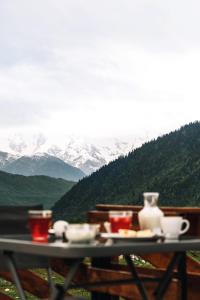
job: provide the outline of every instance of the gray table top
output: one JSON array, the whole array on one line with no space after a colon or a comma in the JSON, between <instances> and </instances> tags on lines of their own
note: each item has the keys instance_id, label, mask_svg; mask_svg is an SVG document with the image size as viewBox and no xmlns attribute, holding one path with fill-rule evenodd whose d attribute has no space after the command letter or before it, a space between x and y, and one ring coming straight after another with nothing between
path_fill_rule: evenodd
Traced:
<instances>
[{"instance_id":1,"label":"gray table top","mask_svg":"<svg viewBox=\"0 0 200 300\"><path fill-rule=\"evenodd\" d=\"M200 238L191 239L187 239L179 241L175 241L139 242L126 242L118 244L119 243L114 244L111 242L104 243L84 244L73 244L65 243L57 241L49 243L39 243L24 239L20 238L14 238L0 237L0 251L9 251L17 253L21 253L37 255L50 257L65 258L71 258L94 257L108 257L121 255L149 253L156 252L173 252L193 250L200 250Z\"/></svg>"}]
</instances>

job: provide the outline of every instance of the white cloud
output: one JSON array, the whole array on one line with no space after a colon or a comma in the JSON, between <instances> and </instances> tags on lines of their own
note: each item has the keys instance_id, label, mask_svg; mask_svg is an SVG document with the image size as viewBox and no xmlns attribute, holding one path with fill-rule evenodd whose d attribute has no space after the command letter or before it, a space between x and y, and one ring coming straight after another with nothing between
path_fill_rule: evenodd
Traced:
<instances>
[{"instance_id":1,"label":"white cloud","mask_svg":"<svg viewBox=\"0 0 200 300\"><path fill-rule=\"evenodd\" d=\"M118 0L102 1L82 0L58 1L48 0L29 2L22 0L16 2L3 0L0 4L0 13L1 23L0 32L1 38L0 45L1 49L0 64L0 114L1 136L7 135L14 132L41 132L50 137L58 135L74 134L93 138L115 136L119 137L141 135L148 131L152 136L169 131L185 123L198 119L197 106L200 95L198 82L200 66L200 22L198 14L200 6L199 1L182 1L178 0L165 2L158 1L138 1Z\"/></svg>"}]
</instances>

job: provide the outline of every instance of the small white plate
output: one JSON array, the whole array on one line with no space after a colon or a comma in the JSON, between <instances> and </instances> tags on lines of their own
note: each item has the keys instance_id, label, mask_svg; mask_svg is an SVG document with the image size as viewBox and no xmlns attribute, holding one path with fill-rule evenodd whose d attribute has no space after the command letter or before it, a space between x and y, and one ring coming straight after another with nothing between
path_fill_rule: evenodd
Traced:
<instances>
[{"instance_id":1,"label":"small white plate","mask_svg":"<svg viewBox=\"0 0 200 300\"><path fill-rule=\"evenodd\" d=\"M107 239L111 239L116 242L137 242L156 241L161 238L161 236L155 235L147 237L126 237L117 233L103 233L102 232L101 237Z\"/></svg>"}]
</instances>

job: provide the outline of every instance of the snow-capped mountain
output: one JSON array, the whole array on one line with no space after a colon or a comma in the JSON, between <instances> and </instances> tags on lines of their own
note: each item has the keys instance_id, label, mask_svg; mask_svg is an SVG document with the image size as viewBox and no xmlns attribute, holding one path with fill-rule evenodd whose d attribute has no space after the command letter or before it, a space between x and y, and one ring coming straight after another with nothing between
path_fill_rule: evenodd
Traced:
<instances>
[{"instance_id":1,"label":"snow-capped mountain","mask_svg":"<svg viewBox=\"0 0 200 300\"><path fill-rule=\"evenodd\" d=\"M9 140L8 147L8 152L14 153L12 155L22 156L27 155L29 156L38 155L39 151L43 155L45 153L58 158L62 160L66 163L72 166L80 169L86 174L90 174L98 169L104 165L108 164L110 161L114 160L120 156L125 155L137 147L141 145L144 139L135 139L131 142L121 141L114 139L108 143L101 144L93 143L89 143L74 137L67 138L62 141L62 145L58 143L59 144L51 143L47 138L40 134L35 136L28 140L24 139L20 136L15 137Z\"/></svg>"},{"instance_id":2,"label":"snow-capped mountain","mask_svg":"<svg viewBox=\"0 0 200 300\"><path fill-rule=\"evenodd\" d=\"M10 173L14 174L18 174L27 176L40 175L44 175L56 178L61 178L65 179L69 181L77 181L85 176L85 175L81 170L66 163L62 160L54 156L47 154L41 153L36 155L30 156L23 156L21 157L6 163L1 167L1 170Z\"/></svg>"},{"instance_id":3,"label":"snow-capped mountain","mask_svg":"<svg viewBox=\"0 0 200 300\"><path fill-rule=\"evenodd\" d=\"M58 157L71 165L79 168L85 172L83 173L89 174L100 168L102 166L108 163L109 159L108 161L105 155L100 148L98 148L91 144L81 144L74 141L74 142L70 141L65 147L64 149L59 148L55 146L48 148L47 152L52 155Z\"/></svg>"}]
</instances>

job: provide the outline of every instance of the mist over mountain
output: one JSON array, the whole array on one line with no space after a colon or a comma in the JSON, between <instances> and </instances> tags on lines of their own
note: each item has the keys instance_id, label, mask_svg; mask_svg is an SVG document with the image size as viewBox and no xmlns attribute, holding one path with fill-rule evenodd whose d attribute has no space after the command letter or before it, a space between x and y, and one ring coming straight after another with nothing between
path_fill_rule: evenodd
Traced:
<instances>
[{"instance_id":1,"label":"mist over mountain","mask_svg":"<svg viewBox=\"0 0 200 300\"><path fill-rule=\"evenodd\" d=\"M121 157L82 180L77 184L57 202L53 208L55 216L60 219L74 219L83 217L88 210L94 209L96 204L100 203L119 204L130 204L139 205L143 204L143 200L142 193L146 191L156 191L160 193L159 205L186 206L200 206L200 122L196 122L191 124L184 126L177 130L146 143L124 157Z\"/></svg>"},{"instance_id":2,"label":"mist over mountain","mask_svg":"<svg viewBox=\"0 0 200 300\"><path fill-rule=\"evenodd\" d=\"M9 153L1 151L0 152L0 169L2 169L7 166L7 165L11 163L19 158L19 155L13 155Z\"/></svg>"},{"instance_id":3,"label":"mist over mountain","mask_svg":"<svg viewBox=\"0 0 200 300\"><path fill-rule=\"evenodd\" d=\"M44 175L56 178L61 178L72 181L77 181L84 177L85 175L81 170L75 167L71 166L60 159L51 155L42 153L37 155L29 156L16 157L12 156L7 153L0 152L1 162L0 167L3 171L14 174L18 174L27 176L40 175Z\"/></svg>"}]
</instances>

